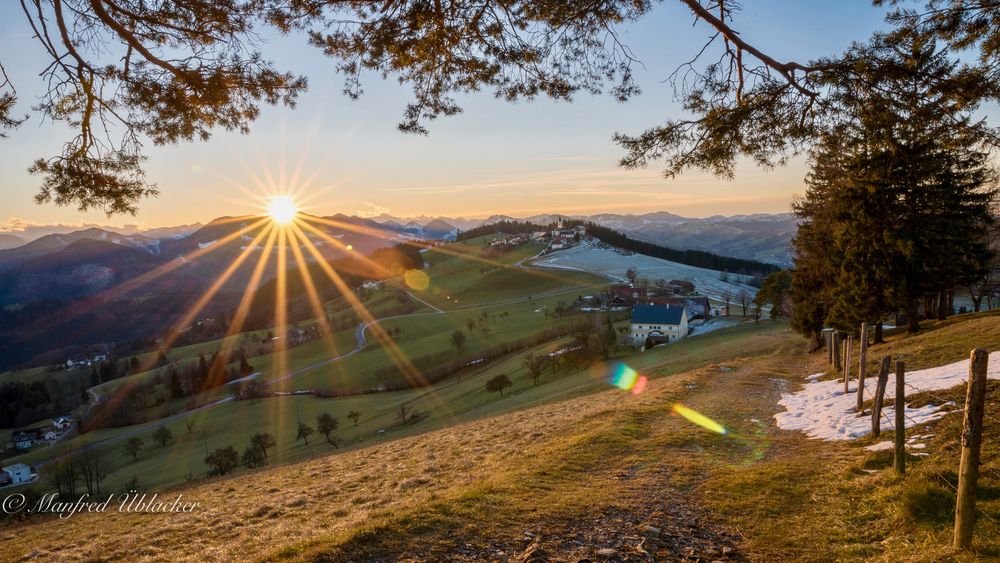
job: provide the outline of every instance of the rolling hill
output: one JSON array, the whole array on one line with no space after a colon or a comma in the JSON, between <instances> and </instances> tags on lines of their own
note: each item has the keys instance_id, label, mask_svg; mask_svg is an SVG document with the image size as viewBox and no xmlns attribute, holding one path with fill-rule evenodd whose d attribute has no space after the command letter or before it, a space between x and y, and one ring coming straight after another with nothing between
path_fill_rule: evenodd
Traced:
<instances>
[{"instance_id":1,"label":"rolling hill","mask_svg":"<svg viewBox=\"0 0 1000 563\"><path fill-rule=\"evenodd\" d=\"M797 220L793 214L763 214L693 218L684 217L663 211L638 215L605 213L588 215L546 213L520 218L503 215L494 215L484 219L448 218L399 218L384 214L374 218L380 223L400 224L408 222L415 226L444 223L465 230L488 224L506 221L525 221L541 225L548 225L566 218L595 223L623 233L635 239L683 250L701 250L727 256L757 260L784 266L791 265L790 241L797 231ZM434 227L435 232L442 231Z\"/></svg>"},{"instance_id":2,"label":"rolling hill","mask_svg":"<svg viewBox=\"0 0 1000 563\"><path fill-rule=\"evenodd\" d=\"M19 303L56 299L67 300L94 294L151 271L167 263L165 259L138 248L87 238L79 238L58 251L32 258L0 274L0 303ZM184 273L170 272L124 295L145 295L167 292L184 292L199 291L207 284L204 280L195 279Z\"/></svg>"},{"instance_id":3,"label":"rolling hill","mask_svg":"<svg viewBox=\"0 0 1000 563\"><path fill-rule=\"evenodd\" d=\"M62 234L49 234L17 247L5 250L0 250L0 271L11 269L33 258L57 252L80 240L90 240L101 241L124 247L143 250L150 253L157 253L158 241L139 235L127 236L99 228L90 228Z\"/></svg>"},{"instance_id":4,"label":"rolling hill","mask_svg":"<svg viewBox=\"0 0 1000 563\"><path fill-rule=\"evenodd\" d=\"M8 250L25 244L25 241L17 236L5 233L0 233L0 251L4 250Z\"/></svg>"}]
</instances>

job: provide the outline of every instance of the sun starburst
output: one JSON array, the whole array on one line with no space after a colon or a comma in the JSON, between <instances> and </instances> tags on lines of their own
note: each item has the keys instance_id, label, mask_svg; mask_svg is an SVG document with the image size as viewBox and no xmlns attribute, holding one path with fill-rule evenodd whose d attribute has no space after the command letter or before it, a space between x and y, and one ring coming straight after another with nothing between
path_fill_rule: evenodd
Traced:
<instances>
[{"instance_id":1,"label":"sun starburst","mask_svg":"<svg viewBox=\"0 0 1000 563\"><path fill-rule=\"evenodd\" d=\"M276 196L271 198L268 207L268 214L275 223L279 225L286 225L293 221L297 215L298 211L297 206L290 196Z\"/></svg>"}]
</instances>

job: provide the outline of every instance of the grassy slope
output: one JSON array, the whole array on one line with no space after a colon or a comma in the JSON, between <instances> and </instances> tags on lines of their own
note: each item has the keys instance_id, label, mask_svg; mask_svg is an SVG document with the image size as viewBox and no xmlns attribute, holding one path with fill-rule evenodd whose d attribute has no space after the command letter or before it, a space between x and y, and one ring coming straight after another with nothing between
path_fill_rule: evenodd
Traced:
<instances>
[{"instance_id":1,"label":"grassy slope","mask_svg":"<svg viewBox=\"0 0 1000 563\"><path fill-rule=\"evenodd\" d=\"M681 373L657 380L638 398L615 390L573 397L597 386L581 375L552 381L536 389L526 385L519 394L492 403L499 412L521 406L522 410L410 437L390 436L376 446L184 488L185 495L204 504L197 514L143 517L156 546L118 533L133 525L134 515L77 516L69 522L44 522L6 533L0 551L9 558L43 546L59 546L48 555L124 558L141 548L146 556L257 557L344 560L378 556L450 558L464 545L483 551L518 544L523 529L559 530L559 523L628 508L636 489L661 502L677 491L713 512L704 525L725 526L745 538L739 552L752 560L970 560L950 550L952 500L946 483L954 478L960 416L950 415L915 432L932 434L925 459L912 460L907 478L895 478L884 454L871 454L861 447L868 442L830 443L805 439L800 433L777 430L771 420L779 397L823 365L820 357L806 354L801 340L787 333L762 331L706 346L702 357L696 349L666 348L677 353L642 354L632 363L652 374ZM939 324L913 338L897 336L872 352L905 354L913 369L963 359L972 345L998 346L1000 316L981 315ZM996 471L1000 442L997 428L987 426L980 508L985 515L976 528L977 556L997 557L1000 530L987 518L1000 519L1000 480ZM679 400L721 421L730 431L729 437L710 434L670 414L669 406ZM1000 419L1000 407L991 400L986 415ZM621 530L627 538L638 530Z\"/></svg>"},{"instance_id":2,"label":"grassy slope","mask_svg":"<svg viewBox=\"0 0 1000 563\"><path fill-rule=\"evenodd\" d=\"M581 467L594 467L607 453L628 450L630 435L620 433L619 423L631 420L633 407L660 409L655 403L662 394L683 391L679 380L659 379L639 398L608 388L585 372L548 379L537 388L521 377L515 377L515 387L501 399L482 390L486 371L433 392L411 391L432 415L431 420L379 434L376 429L392 421L392 399L382 395L363 398L388 404L356 405L353 399L322 400L297 398L258 402L256 411L245 416L265 419L273 413L298 409L304 419L327 404L339 413L354 405L368 412L357 433L374 433L372 445L326 457L179 489L188 497L201 499L206 509L198 514L157 516L144 520L159 547L147 548L149 557L177 548L180 556L247 557L278 548L306 549L300 541L339 542L340 534L362 533L373 522L387 525L397 515L402 518L424 502L475 501L473 513L457 505L455 516L488 518L498 488L527 485L523 477L557 464L542 492L530 483L531 495L520 502L532 502L541 496L554 496L548 505L561 512L614 496L614 491L577 478ZM784 333L762 325L718 332L638 356L633 364L660 374L675 374L725 358L735 359L746 354L768 354L788 338ZM128 525L128 518L117 514L101 516L100 530L86 531L99 520L90 517L30 526L3 541L0 555L10 556L50 541L49 534L88 539L84 544L60 546L59 557L101 552L105 558L123 557L136 546L115 530ZM183 465L187 456L176 454L168 459L153 451L130 468L150 472ZM222 409L207 411L196 427L221 432L242 426ZM277 457L292 460L308 448L293 443L291 427L280 433ZM195 447L187 458L203 456L196 438L179 440ZM323 451L331 447L316 441L308 447ZM231 496L237 506L222 506L224 496ZM187 533L195 529L204 530L196 538ZM128 468L112 477L129 477ZM513 371L513 363L495 367ZM501 513L496 516L509 520L513 514ZM290 527L302 527L302 532L290 532Z\"/></svg>"},{"instance_id":3,"label":"grassy slope","mask_svg":"<svg viewBox=\"0 0 1000 563\"><path fill-rule=\"evenodd\" d=\"M245 402L227 404L193 415L198 429L189 436L181 420L169 426L177 441L164 452L153 446L149 431L140 435L146 443L146 462L127 463L120 452L121 444L103 448L115 469L110 478L123 482L137 476L143 484L162 486L182 482L187 476L204 474L205 449L232 444L241 450L254 432L269 432L278 437L280 451L289 450L281 459L299 459L319 454L314 443L300 451L293 446L283 447L288 433L294 433L296 411L283 403L295 401L307 403L298 416L312 425L318 413L330 410L341 418L341 437L351 442L359 438L344 416L355 409L371 419L367 433L393 426L399 402L412 402L416 410L446 417L470 407L449 393L439 399L434 391L420 391L338 399L336 404L308 397L267 401L267 408ZM552 327L579 322L579 318L549 319L541 311L554 308L557 302L575 300L579 277L568 281L514 268L518 288L505 288L501 295L494 292L479 272L481 261L447 254L447 260L429 269L433 284L422 296L432 294L438 279L447 279L460 286L470 287L464 295L493 299L500 295L515 302L492 306L474 306L475 297L441 315L421 305L412 316L395 318L382 323L386 329L401 328L401 335L394 343L409 358L444 350L459 358L448 339L454 329L470 335L461 355L475 355L501 343L530 337ZM380 382L375 371L394 364L391 356L368 329L369 348L337 362L312 369L275 385L276 389L289 390L336 387L376 387ZM264 381L310 366L355 349L354 327L332 333L333 345L323 338L286 351L285 369L278 372L275 355L251 358L254 368L264 372ZM101 440L134 430L130 427L106 430L71 439L53 448L39 448L9 461L36 463ZM398 281L394 279L364 302L375 317L393 309ZM476 379L473 395L478 395L486 378L501 373L515 374L521 368L519 354L493 366ZM195 361L199 353L219 347L218 340L171 350L172 360ZM113 381L95 388L98 393L155 377L160 370L156 369ZM189 399L180 399L147 413L150 419L183 411ZM497 261L510 264L538 251L528 248L502 255ZM204 404L225 397L230 389L220 387L197 397ZM478 253L483 240L453 246L463 253ZM478 328L471 335L465 325L468 319L475 319ZM345 305L338 300L327 305L330 309L343 310ZM556 291L548 297L530 298L526 295ZM158 468L165 458L170 460L169 471ZM239 338L252 339L257 333L246 333ZM490 331L486 336L478 329L485 325ZM453 384L447 380L442 387Z\"/></svg>"},{"instance_id":4,"label":"grassy slope","mask_svg":"<svg viewBox=\"0 0 1000 563\"><path fill-rule=\"evenodd\" d=\"M761 560L775 557L808 560L850 559L943 561L974 559L972 555L955 553L950 547L954 513L954 486L957 482L958 456L962 420L960 415L949 415L938 421L907 431L908 436L934 434L925 441L927 457L910 457L907 477L899 478L892 470L892 452L869 453L862 448L877 440L869 438L839 445L803 439L794 433L776 432L770 439L769 454L760 462L747 467L732 466L716 472L702 487L710 505L722 518L738 522L748 539L748 546ZM885 345L872 347L870 371L884 354L905 360L910 371L967 359L972 348L1000 349L1000 315L995 312L926 323L927 330L912 338L902 334L890 337ZM978 522L974 546L977 557L992 559L1000 555L1000 426L986 419ZM986 416L1000 420L1000 405L995 398L1000 382L990 381ZM963 405L965 388L960 386L934 395ZM940 403L937 398L916 394L906 397L909 404ZM808 369L776 374L798 383ZM821 371L826 366L814 358L809 367ZM878 441L893 439L893 431L884 431ZM758 494L763 487L769 495Z\"/></svg>"},{"instance_id":5,"label":"grassy slope","mask_svg":"<svg viewBox=\"0 0 1000 563\"><path fill-rule=\"evenodd\" d=\"M485 244L494 237L486 236L449 246L444 249L432 249L424 254L425 261L433 266L427 270L430 280L430 287L421 293L420 297L442 309L453 309L465 306L543 295L573 287L579 287L582 293L584 289L608 283L605 278L580 272L555 272L544 270L530 270L517 267L516 263L536 255L544 247L531 243L495 257L488 257L481 254ZM466 256L456 256L456 251Z\"/></svg>"}]
</instances>

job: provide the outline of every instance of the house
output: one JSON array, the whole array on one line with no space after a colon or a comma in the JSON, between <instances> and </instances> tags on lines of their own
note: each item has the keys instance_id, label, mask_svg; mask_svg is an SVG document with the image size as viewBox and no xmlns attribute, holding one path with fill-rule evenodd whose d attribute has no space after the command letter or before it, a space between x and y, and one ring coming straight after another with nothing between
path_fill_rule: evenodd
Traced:
<instances>
[{"instance_id":1,"label":"house","mask_svg":"<svg viewBox=\"0 0 1000 563\"><path fill-rule=\"evenodd\" d=\"M564 237L558 236L550 241L549 249L554 251L562 249L567 248L572 245L571 241Z\"/></svg>"},{"instance_id":2,"label":"house","mask_svg":"<svg viewBox=\"0 0 1000 563\"><path fill-rule=\"evenodd\" d=\"M648 300L652 304L670 306L676 306L685 308L689 314L689 321L699 320L706 321L710 319L712 315L710 303L708 297L677 297L653 296Z\"/></svg>"},{"instance_id":3,"label":"house","mask_svg":"<svg viewBox=\"0 0 1000 563\"><path fill-rule=\"evenodd\" d=\"M691 282L683 280L671 280L667 283L671 286L674 286L676 293L684 295L689 295L695 292L695 285Z\"/></svg>"},{"instance_id":4,"label":"house","mask_svg":"<svg viewBox=\"0 0 1000 563\"><path fill-rule=\"evenodd\" d=\"M33 429L28 431L13 431L11 442L15 449L22 451L26 451L31 449L37 439L37 434Z\"/></svg>"},{"instance_id":5,"label":"house","mask_svg":"<svg viewBox=\"0 0 1000 563\"><path fill-rule=\"evenodd\" d=\"M68 416L61 416L53 419L53 425L56 429L61 430L69 429L72 425L72 418Z\"/></svg>"},{"instance_id":6,"label":"house","mask_svg":"<svg viewBox=\"0 0 1000 563\"><path fill-rule=\"evenodd\" d=\"M32 473L31 469L28 465L21 463L17 463L3 468L3 472L9 477L10 483L15 485L32 481ZM0 480L4 480L1 476Z\"/></svg>"},{"instance_id":7,"label":"house","mask_svg":"<svg viewBox=\"0 0 1000 563\"><path fill-rule=\"evenodd\" d=\"M647 304L638 304L633 307L631 316L630 333L633 344L641 346L650 338L653 342L671 342L683 339L688 335L688 314L684 307Z\"/></svg>"},{"instance_id":8,"label":"house","mask_svg":"<svg viewBox=\"0 0 1000 563\"><path fill-rule=\"evenodd\" d=\"M604 300L611 306L630 306L637 301L638 294L629 284L611 284L606 291L607 296Z\"/></svg>"}]
</instances>

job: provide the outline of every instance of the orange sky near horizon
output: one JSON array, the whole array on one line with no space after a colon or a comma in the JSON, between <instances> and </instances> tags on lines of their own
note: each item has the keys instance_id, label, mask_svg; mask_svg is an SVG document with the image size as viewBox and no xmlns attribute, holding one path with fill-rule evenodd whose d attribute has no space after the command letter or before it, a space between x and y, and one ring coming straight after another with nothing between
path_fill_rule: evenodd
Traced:
<instances>
[{"instance_id":1,"label":"orange sky near horizon","mask_svg":"<svg viewBox=\"0 0 1000 563\"><path fill-rule=\"evenodd\" d=\"M579 94L569 103L541 99L509 103L482 92L456 96L463 113L429 122L429 136L404 135L395 128L412 93L395 81L367 75L364 95L354 102L341 94L343 78L332 72L331 61L297 35L266 37L265 53L278 67L309 76L309 89L294 108L264 106L249 135L214 130L210 141L145 147L147 179L159 187L160 196L139 202L138 215L107 218L101 212L33 203L42 179L26 173L34 159L60 154L64 142L75 134L64 125L41 121L36 115L0 143L0 196L0 231L22 224L107 225L153 227L205 222L220 216L265 212L267 194L295 193L303 210L318 215L345 214L411 216L482 217L503 214L521 217L541 213L582 214L668 212L690 217L789 212L793 196L804 192L805 161L800 157L772 171L741 163L732 182L693 170L669 181L662 177L659 162L644 170L623 170L616 164L624 151L611 140L616 132L631 134L684 115L667 76L691 57L707 36L703 25L692 26L691 14L680 2L664 2L641 20L619 30L640 61L633 71L643 93L623 104L608 96ZM739 14L740 32L759 41L775 56L807 59L837 52L882 26L882 12L865 2L818 1L811 10L788 10L782 0L758 0ZM21 97L15 113L28 113L45 87L37 73L50 62L15 6L0 6L0 45L24 47L5 66Z\"/></svg>"}]
</instances>

